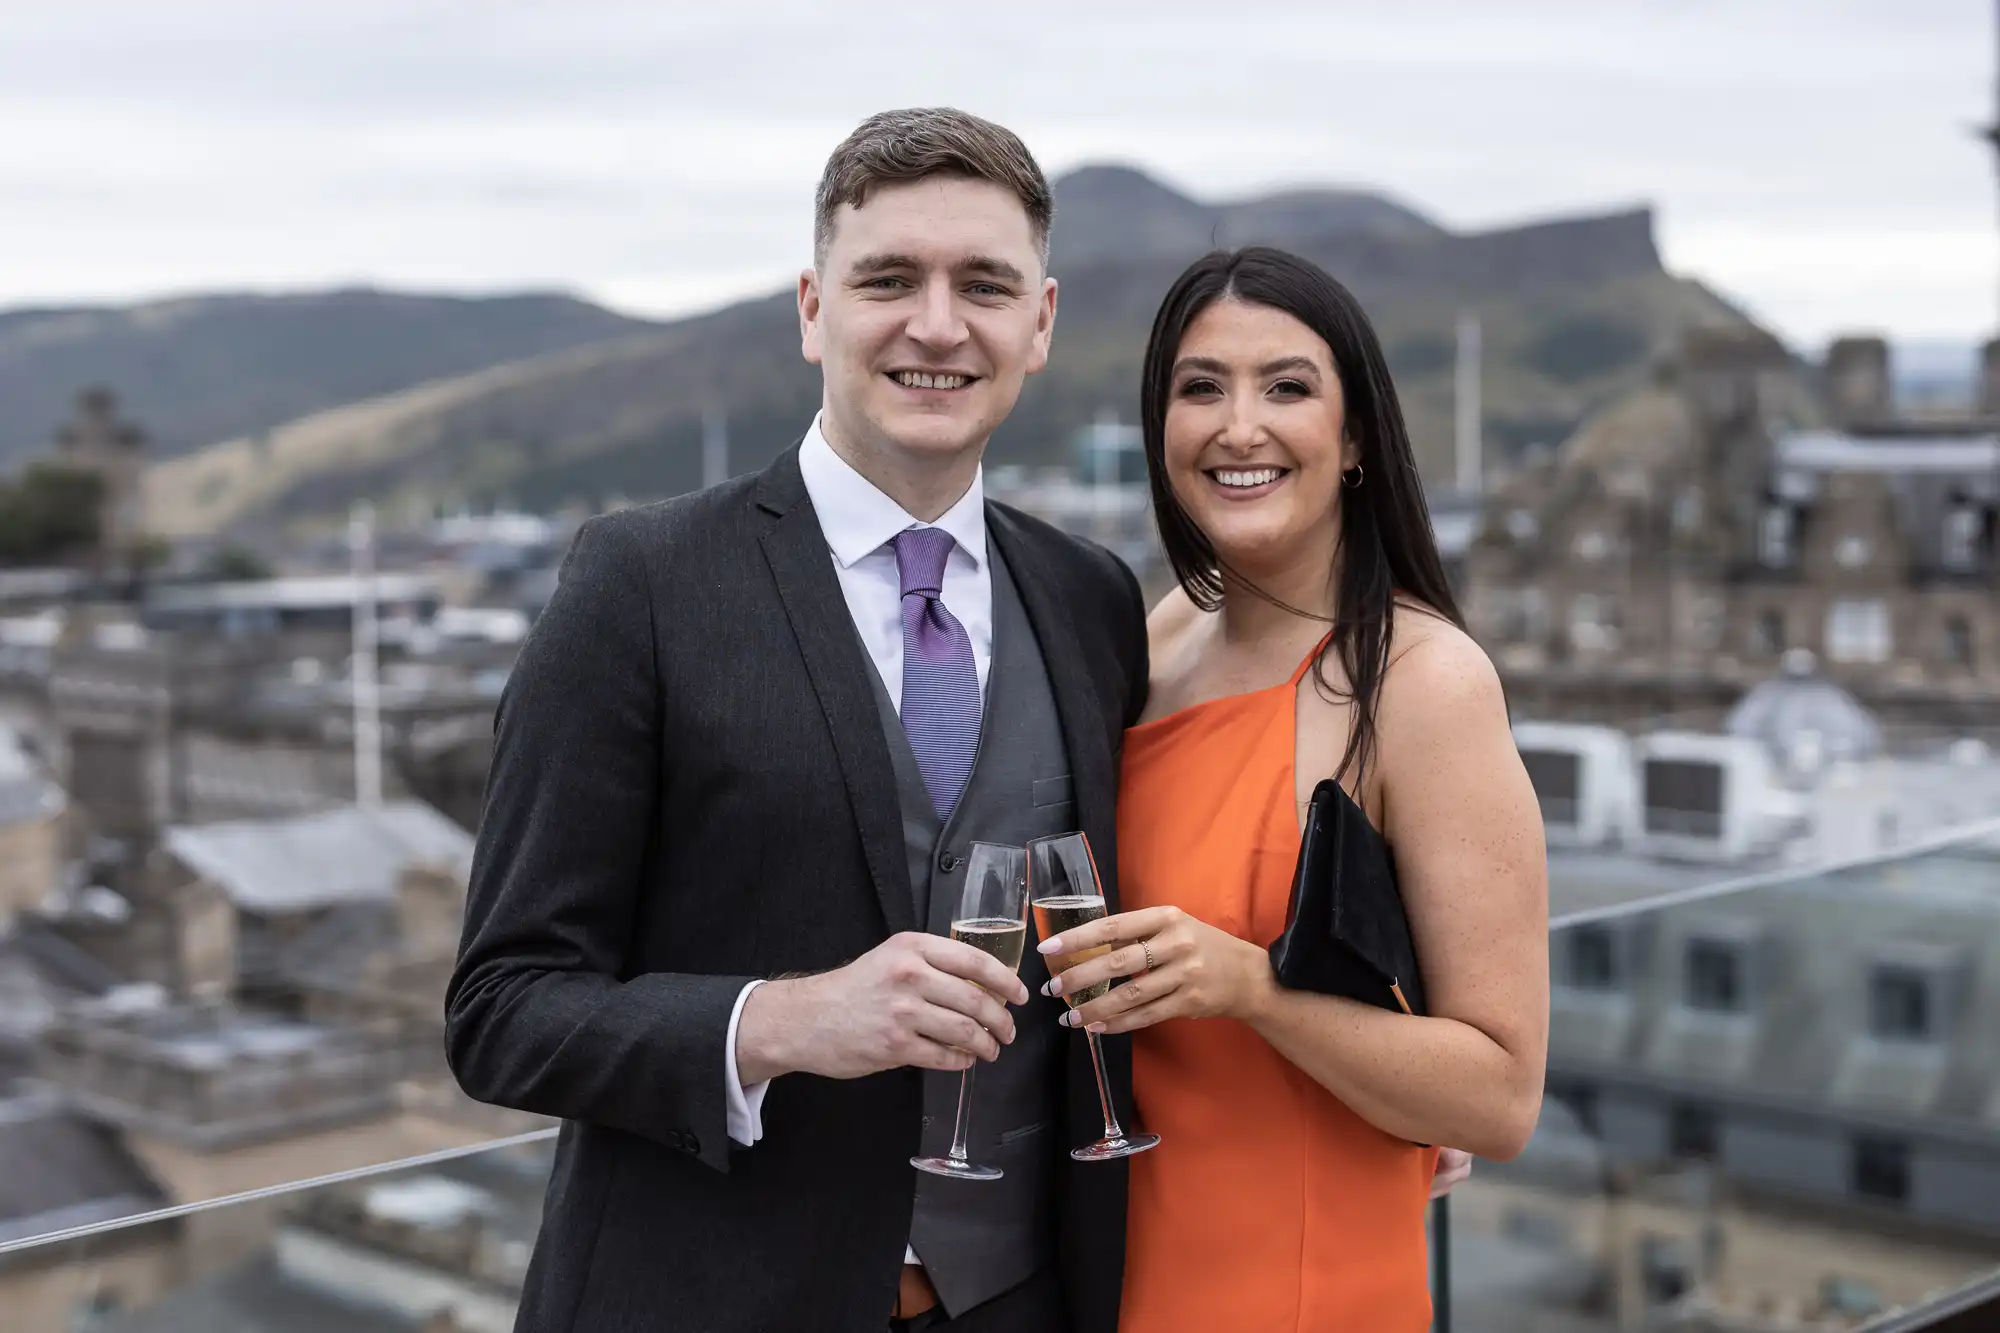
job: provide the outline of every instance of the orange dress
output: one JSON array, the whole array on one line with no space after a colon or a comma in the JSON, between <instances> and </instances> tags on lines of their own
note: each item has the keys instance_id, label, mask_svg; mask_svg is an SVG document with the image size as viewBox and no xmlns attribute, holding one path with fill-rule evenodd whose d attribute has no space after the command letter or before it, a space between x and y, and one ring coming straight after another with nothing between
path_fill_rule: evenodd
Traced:
<instances>
[{"instance_id":1,"label":"orange dress","mask_svg":"<svg viewBox=\"0 0 2000 1333\"><path fill-rule=\"evenodd\" d=\"M1131 1160L1127 1255L1121 1324L1124 1333L1346 1333L1426 1333L1431 1319L1425 1210L1437 1155L1373 1128L1238 1020L1180 1018L1134 1034L1134 1096L1141 1125L1164 1138L1160 1146ZM1283 930L1300 841L1295 776L1296 690L1306 665L1285 686L1207 701L1127 732L1117 824L1122 910L1171 904L1241 938L1268 946Z\"/></svg>"}]
</instances>

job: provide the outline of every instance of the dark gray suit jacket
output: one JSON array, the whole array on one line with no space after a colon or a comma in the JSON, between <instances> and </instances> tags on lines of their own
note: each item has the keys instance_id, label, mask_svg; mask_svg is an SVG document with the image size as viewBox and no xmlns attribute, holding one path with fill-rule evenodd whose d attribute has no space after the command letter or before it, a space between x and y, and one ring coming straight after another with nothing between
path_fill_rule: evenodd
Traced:
<instances>
[{"instance_id":1,"label":"dark gray suit jacket","mask_svg":"<svg viewBox=\"0 0 2000 1333\"><path fill-rule=\"evenodd\" d=\"M899 931L916 930L895 780L871 679L793 450L764 472L688 497L593 518L575 538L556 594L529 636L502 699L460 953L447 995L447 1055L472 1097L565 1120L519 1326L537 1333L882 1328L893 1300L911 1213L922 1107L920 1074L904 1069L846 1082L793 1073L775 1081L763 1108L764 1139L745 1151L725 1135L724 1044L733 1002L748 979L837 968ZM988 532L1013 571L1047 664L1073 771L1077 812L1116 908L1115 780L1123 730L1143 707L1147 673L1143 602L1130 570L1106 552L1002 505L988 504ZM1085 1042L1073 1041L1066 1069L1067 1132L1047 1136L1064 1158L1058 1202L1063 1285L1076 1333L1114 1333L1122 1272L1126 1173L1122 1164L1069 1164L1065 1150L1101 1132ZM1105 1042L1120 1108L1129 1112L1129 1046Z\"/></svg>"}]
</instances>

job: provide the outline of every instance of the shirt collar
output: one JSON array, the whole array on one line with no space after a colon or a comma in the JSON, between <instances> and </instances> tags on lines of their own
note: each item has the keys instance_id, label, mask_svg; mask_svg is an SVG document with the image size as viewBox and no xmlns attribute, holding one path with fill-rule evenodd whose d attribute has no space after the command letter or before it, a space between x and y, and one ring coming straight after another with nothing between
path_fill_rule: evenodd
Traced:
<instances>
[{"instance_id":1,"label":"shirt collar","mask_svg":"<svg viewBox=\"0 0 2000 1333\"><path fill-rule=\"evenodd\" d=\"M913 527L934 526L947 531L978 567L984 567L987 552L983 494L983 468L976 471L967 492L934 523L926 525L913 517L835 452L823 434L817 414L800 445L799 462L802 478L830 550L843 569L888 544L898 533Z\"/></svg>"}]
</instances>

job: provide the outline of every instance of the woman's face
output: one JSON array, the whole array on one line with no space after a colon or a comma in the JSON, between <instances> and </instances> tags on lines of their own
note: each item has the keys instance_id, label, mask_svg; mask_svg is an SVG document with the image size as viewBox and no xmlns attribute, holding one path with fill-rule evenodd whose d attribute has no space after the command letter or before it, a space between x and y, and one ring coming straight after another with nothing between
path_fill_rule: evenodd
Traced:
<instances>
[{"instance_id":1,"label":"woman's face","mask_svg":"<svg viewBox=\"0 0 2000 1333\"><path fill-rule=\"evenodd\" d=\"M1208 306L1187 328L1172 371L1164 423L1164 459L1172 490L1224 563L1246 573L1279 570L1301 559L1328 560L1335 535L1342 473L1357 460L1344 438L1344 399L1328 345L1303 323L1278 309L1226 297Z\"/></svg>"}]
</instances>

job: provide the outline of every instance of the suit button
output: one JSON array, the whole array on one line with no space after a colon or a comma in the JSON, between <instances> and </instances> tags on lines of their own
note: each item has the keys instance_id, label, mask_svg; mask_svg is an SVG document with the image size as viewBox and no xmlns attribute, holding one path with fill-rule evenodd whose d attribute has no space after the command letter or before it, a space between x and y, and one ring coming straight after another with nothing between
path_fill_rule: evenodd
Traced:
<instances>
[{"instance_id":1,"label":"suit button","mask_svg":"<svg viewBox=\"0 0 2000 1333\"><path fill-rule=\"evenodd\" d=\"M959 864L959 858L949 852L945 852L940 856L938 864L941 871L947 874L955 871Z\"/></svg>"},{"instance_id":2,"label":"suit button","mask_svg":"<svg viewBox=\"0 0 2000 1333\"><path fill-rule=\"evenodd\" d=\"M684 1136L683 1147L689 1154L700 1155L700 1144L697 1136L691 1133Z\"/></svg>"},{"instance_id":3,"label":"suit button","mask_svg":"<svg viewBox=\"0 0 2000 1333\"><path fill-rule=\"evenodd\" d=\"M673 1147L678 1149L683 1147L683 1136L679 1130L669 1130L666 1136L668 1144Z\"/></svg>"}]
</instances>

